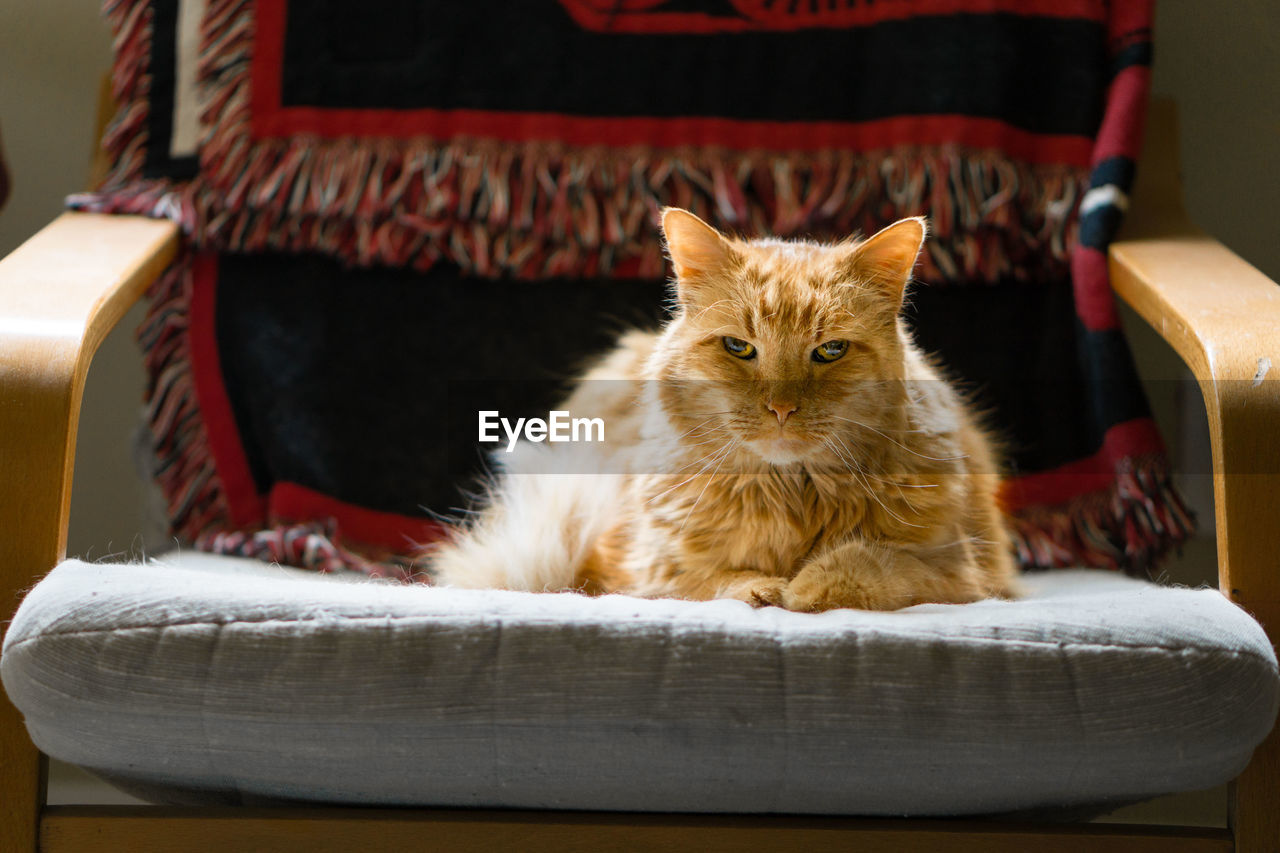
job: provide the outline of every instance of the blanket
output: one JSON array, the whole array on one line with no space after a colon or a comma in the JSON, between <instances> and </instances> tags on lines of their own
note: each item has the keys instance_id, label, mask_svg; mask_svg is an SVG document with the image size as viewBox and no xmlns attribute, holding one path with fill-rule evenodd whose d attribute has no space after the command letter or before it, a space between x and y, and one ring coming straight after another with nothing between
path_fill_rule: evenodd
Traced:
<instances>
[{"instance_id":1,"label":"blanket","mask_svg":"<svg viewBox=\"0 0 1280 853\"><path fill-rule=\"evenodd\" d=\"M784 4L762 0L555 0L465 5L438 0L294 3L283 0L109 0L104 6L115 35L114 87L119 111L105 142L115 166L97 191L70 197L71 207L169 217L182 224L191 251L156 287L141 339L148 358L156 468L177 534L211 548L301 564L413 575L413 547L440 534L443 515L464 504L483 462L472 443L429 439L431 428L465 416L482 397L516 410L541 408L617 317L652 322L660 316L664 262L655 214L673 203L737 234L839 238L922 213L933 229L909 308L916 335L990 415L1011 455L1003 493L1021 563L1030 569L1083 564L1146 572L1191 530L1125 342L1107 279L1106 250L1121 220L1139 148L1151 59L1149 0L895 0ZM471 364L456 348L495 304L533 372L503 389L490 364Z\"/></svg>"}]
</instances>

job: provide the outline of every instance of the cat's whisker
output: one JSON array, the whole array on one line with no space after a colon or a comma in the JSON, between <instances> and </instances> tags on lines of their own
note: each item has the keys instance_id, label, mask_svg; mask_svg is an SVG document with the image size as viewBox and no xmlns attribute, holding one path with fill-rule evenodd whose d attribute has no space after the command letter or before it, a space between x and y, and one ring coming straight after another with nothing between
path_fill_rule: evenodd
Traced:
<instances>
[{"instance_id":1,"label":"cat's whisker","mask_svg":"<svg viewBox=\"0 0 1280 853\"><path fill-rule=\"evenodd\" d=\"M860 472L855 471L854 476L862 480L864 486L871 497L885 512L901 524L910 527L920 529L924 529L925 525L916 524L908 521L895 512L876 494L874 490L866 480L861 478Z\"/></svg>"},{"instance_id":2,"label":"cat's whisker","mask_svg":"<svg viewBox=\"0 0 1280 853\"><path fill-rule=\"evenodd\" d=\"M661 476L677 477L690 468L700 464L700 468L682 482L670 487L646 502L651 502L679 488L698 476L711 464L708 460L712 460L721 451L713 450L700 458L681 466L668 474L664 474Z\"/></svg>"},{"instance_id":3,"label":"cat's whisker","mask_svg":"<svg viewBox=\"0 0 1280 853\"><path fill-rule=\"evenodd\" d=\"M842 463L847 468L851 468L851 462L834 443L832 437L828 436L821 436L821 443L827 448L836 456L838 461Z\"/></svg>"},{"instance_id":4,"label":"cat's whisker","mask_svg":"<svg viewBox=\"0 0 1280 853\"><path fill-rule=\"evenodd\" d=\"M682 446L688 448L695 448L704 446L715 443L723 443L723 436L714 436L703 441L692 443L682 443ZM683 470L683 468L688 467L687 465L677 470Z\"/></svg>"},{"instance_id":5,"label":"cat's whisker","mask_svg":"<svg viewBox=\"0 0 1280 853\"><path fill-rule=\"evenodd\" d=\"M815 418L811 421L811 426L815 429L839 429L838 425L829 423L827 419L849 422L862 426L866 425L848 418L833 414L830 414ZM893 434L902 435L925 434L926 430L919 428L898 428L880 427L881 435L886 431Z\"/></svg>"},{"instance_id":6,"label":"cat's whisker","mask_svg":"<svg viewBox=\"0 0 1280 853\"><path fill-rule=\"evenodd\" d=\"M735 414L734 412L713 412L709 413L693 413L693 417L704 417L706 418L692 429L696 429L712 423L719 417L731 416Z\"/></svg>"},{"instance_id":7,"label":"cat's whisker","mask_svg":"<svg viewBox=\"0 0 1280 853\"><path fill-rule=\"evenodd\" d=\"M862 473L868 473L864 467L858 462L857 457L853 450L848 445L841 436L832 434L830 438L839 444L839 448L843 451L840 455L847 460L851 467Z\"/></svg>"},{"instance_id":8,"label":"cat's whisker","mask_svg":"<svg viewBox=\"0 0 1280 853\"><path fill-rule=\"evenodd\" d=\"M921 550L927 551L934 550L943 550L954 547L958 545L970 544L977 545L987 545L994 544L992 540L976 536L964 536L946 542L934 543L930 543L920 546Z\"/></svg>"},{"instance_id":9,"label":"cat's whisker","mask_svg":"<svg viewBox=\"0 0 1280 853\"><path fill-rule=\"evenodd\" d=\"M904 445L885 433L876 428L853 419L835 415L829 417L848 422L877 434L904 450L926 460L938 462L957 461L969 458L967 454L945 457L934 457L926 455Z\"/></svg>"},{"instance_id":10,"label":"cat's whisker","mask_svg":"<svg viewBox=\"0 0 1280 853\"><path fill-rule=\"evenodd\" d=\"M677 435L677 438L694 438L707 439L708 435L713 435L713 437L723 437L723 430L715 429L706 429L695 435L684 434L686 435ZM698 444L704 444L708 441L703 441L696 443L681 441L681 447L698 447Z\"/></svg>"},{"instance_id":11,"label":"cat's whisker","mask_svg":"<svg viewBox=\"0 0 1280 853\"><path fill-rule=\"evenodd\" d=\"M677 440L685 437L711 423L714 418L709 417L685 432L677 436L676 435Z\"/></svg>"},{"instance_id":12,"label":"cat's whisker","mask_svg":"<svg viewBox=\"0 0 1280 853\"><path fill-rule=\"evenodd\" d=\"M913 513L918 511L901 491L904 488L936 488L938 484L905 484L877 476L863 466L853 462L862 476L876 481L882 484L896 487L899 491L899 497ZM833 436L848 453L850 458L853 459L853 454L840 436Z\"/></svg>"},{"instance_id":13,"label":"cat's whisker","mask_svg":"<svg viewBox=\"0 0 1280 853\"><path fill-rule=\"evenodd\" d=\"M691 467L714 457L720 450L715 449L692 461L688 462L671 472L671 475L677 475L681 472ZM711 443L719 439L708 439L710 440L690 445L683 445L686 447L696 447Z\"/></svg>"},{"instance_id":14,"label":"cat's whisker","mask_svg":"<svg viewBox=\"0 0 1280 853\"><path fill-rule=\"evenodd\" d=\"M898 489L931 489L938 488L940 484L929 483L923 484L905 483L878 476L863 468L861 472L864 476L880 484L894 487Z\"/></svg>"},{"instance_id":15,"label":"cat's whisker","mask_svg":"<svg viewBox=\"0 0 1280 853\"><path fill-rule=\"evenodd\" d=\"M694 315L692 319L699 320L706 314L720 305L733 302L733 300L728 298L723 298L712 303L703 308Z\"/></svg>"},{"instance_id":16,"label":"cat's whisker","mask_svg":"<svg viewBox=\"0 0 1280 853\"><path fill-rule=\"evenodd\" d=\"M844 466L844 473L856 476L858 467L856 461L847 455L829 439L824 439L824 443Z\"/></svg>"},{"instance_id":17,"label":"cat's whisker","mask_svg":"<svg viewBox=\"0 0 1280 853\"><path fill-rule=\"evenodd\" d=\"M719 451L715 451L698 461L710 460L705 462L700 469L681 482L646 500L646 505L650 504L654 502L689 483L700 476L705 474L706 470L714 463Z\"/></svg>"},{"instance_id":18,"label":"cat's whisker","mask_svg":"<svg viewBox=\"0 0 1280 853\"><path fill-rule=\"evenodd\" d=\"M734 446L732 442L719 450L713 451L681 467L670 475L677 476L683 471L694 465L701 463L700 469L680 483L665 490L646 501L646 505L685 485L704 473L710 466L716 462L716 458L723 453L727 456L727 452Z\"/></svg>"},{"instance_id":19,"label":"cat's whisker","mask_svg":"<svg viewBox=\"0 0 1280 853\"><path fill-rule=\"evenodd\" d=\"M835 453L848 464L850 473L861 482L867 494L888 514L901 524L915 528L923 528L923 526L908 521L891 509L879 496L872 487L870 483L864 476L864 470L851 458L844 455L834 445L828 444ZM903 501L912 512L916 512L916 510L905 497L900 495ZM843 443L839 436L831 436L837 441Z\"/></svg>"},{"instance_id":20,"label":"cat's whisker","mask_svg":"<svg viewBox=\"0 0 1280 853\"><path fill-rule=\"evenodd\" d=\"M735 439L725 446L725 450L715 468L707 478L707 480L691 508L686 514L681 526L676 532L676 536L679 536L689 519L696 510L699 503L702 497L705 493L711 482L715 477L723 464L737 444L737 440Z\"/></svg>"},{"instance_id":21,"label":"cat's whisker","mask_svg":"<svg viewBox=\"0 0 1280 853\"><path fill-rule=\"evenodd\" d=\"M845 470L844 473L848 473L850 468L850 462L843 455L835 445L830 442L830 440L824 437L822 440L823 445L827 447L836 458L837 462L843 465Z\"/></svg>"},{"instance_id":22,"label":"cat's whisker","mask_svg":"<svg viewBox=\"0 0 1280 853\"><path fill-rule=\"evenodd\" d=\"M724 426L721 424L703 424L676 436L675 439L680 440L691 438L699 439L712 434L720 434L724 432Z\"/></svg>"}]
</instances>

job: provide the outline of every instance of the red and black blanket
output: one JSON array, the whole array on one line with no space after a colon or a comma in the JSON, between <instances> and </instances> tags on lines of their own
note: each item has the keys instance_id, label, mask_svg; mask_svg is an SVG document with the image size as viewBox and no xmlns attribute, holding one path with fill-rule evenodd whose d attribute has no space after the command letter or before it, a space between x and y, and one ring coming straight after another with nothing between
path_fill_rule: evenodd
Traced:
<instances>
[{"instance_id":1,"label":"red and black blanket","mask_svg":"<svg viewBox=\"0 0 1280 853\"><path fill-rule=\"evenodd\" d=\"M582 357L607 346L620 322L653 322L662 316L664 264L655 216L663 205L685 206L720 228L750 235L846 237L915 213L929 216L932 232L909 311L918 337L992 415L1013 457L1004 493L1024 567L1086 565L1145 570L1191 530L1133 367L1107 280L1106 251L1125 207L1140 141L1151 59L1150 0L541 0L481 4L434 1L111 0L104 6L115 35L114 91L120 109L105 141L115 166L98 191L71 197L72 207L170 217L183 225L191 251L155 288L140 338L146 351L156 467L176 533L205 547L323 568L346 566L411 575L413 546L439 535L442 516L463 505L481 464L475 441L476 408L544 414Z\"/></svg>"}]
</instances>

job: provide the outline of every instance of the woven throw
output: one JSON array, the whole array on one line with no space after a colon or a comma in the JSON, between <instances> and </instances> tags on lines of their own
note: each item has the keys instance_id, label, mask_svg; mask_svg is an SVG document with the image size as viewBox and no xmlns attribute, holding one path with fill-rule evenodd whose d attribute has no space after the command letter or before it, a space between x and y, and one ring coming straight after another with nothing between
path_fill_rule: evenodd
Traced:
<instances>
[{"instance_id":1,"label":"woven throw","mask_svg":"<svg viewBox=\"0 0 1280 853\"><path fill-rule=\"evenodd\" d=\"M871 232L903 215L928 215L932 231L909 310L917 335L991 415L1012 455L1004 492L1020 562L1029 569L1083 564L1144 572L1191 531L1123 337L1107 277L1106 250L1121 220L1139 146L1149 79L1151 6L1147 0L892 0L783 4L757 0L560 0L496 4L377 0L362 3L219 0L174 3L116 0L103 6L115 36L114 93L120 108L104 143L115 164L99 190L70 198L72 208L165 216L182 224L190 252L156 287L141 335L152 377L148 394L159 478L176 533L205 547L323 568L343 566L411 575L413 545L439 535L440 516L462 504L476 465L440 461L429 448L351 449L362 439L322 404L326 371L343 373L322 355L352 339L352 329L335 320L322 339L276 355L233 334L234 317L247 316L286 331L305 320L298 307L341 303L348 324L415 322L406 334L437 336L462 328L435 308L441 289L536 294L504 315L514 340L565 315L553 309L578 284L589 296L574 314L579 330L626 311L655 319L665 268L655 214L676 204L738 234L830 238ZM430 417L440 403L411 372L396 371L398 384L364 383L396 418ZM410 296L378 317L362 294L370 276ZM546 371L561 376L581 353L548 347ZM301 435L320 453L310 470L288 457ZM281 413L318 410L303 426Z\"/></svg>"}]
</instances>

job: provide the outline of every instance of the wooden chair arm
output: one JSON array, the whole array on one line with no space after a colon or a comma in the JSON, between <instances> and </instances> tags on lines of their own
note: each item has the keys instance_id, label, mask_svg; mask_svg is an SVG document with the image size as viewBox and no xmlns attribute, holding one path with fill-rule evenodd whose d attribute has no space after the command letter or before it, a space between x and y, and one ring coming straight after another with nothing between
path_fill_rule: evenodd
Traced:
<instances>
[{"instance_id":1,"label":"wooden chair arm","mask_svg":"<svg viewBox=\"0 0 1280 853\"><path fill-rule=\"evenodd\" d=\"M1280 287L1217 241L1201 233L1189 232L1116 242L1111 249L1110 265L1114 289L1178 352L1200 384L1208 413L1215 478L1215 511L1218 532L1220 588L1258 616L1261 603L1280 600L1280 468ZM1280 613L1274 613L1269 628L1280 628Z\"/></svg>"},{"instance_id":2,"label":"wooden chair arm","mask_svg":"<svg viewBox=\"0 0 1280 853\"><path fill-rule=\"evenodd\" d=\"M141 218L65 213L0 262L0 619L7 623L17 605L20 592L64 557L75 441L82 392L91 357L113 326L176 255L179 229L172 223ZM0 765L5 768L0 787L0 850L33 850L36 814L12 814L43 802L39 755L29 740L16 709L0 693Z\"/></svg>"},{"instance_id":3,"label":"wooden chair arm","mask_svg":"<svg viewBox=\"0 0 1280 853\"><path fill-rule=\"evenodd\" d=\"M1148 141L1127 228L1109 250L1112 286L1180 355L1200 384L1206 407L1211 438L1220 590L1259 619L1275 645L1280 636L1280 286L1191 223L1183 208L1177 178L1176 124L1167 105L1156 103L1147 129ZM1274 795L1280 788L1280 736L1274 730L1235 785L1232 820L1238 850L1269 849L1280 837L1280 814L1275 810Z\"/></svg>"},{"instance_id":4,"label":"wooden chair arm","mask_svg":"<svg viewBox=\"0 0 1280 853\"><path fill-rule=\"evenodd\" d=\"M45 571L64 556L72 456L80 399L90 360L105 336L176 254L177 226L165 221L69 212L59 217L0 262L0 396L6 403L0 411L0 481L8 486L0 492L0 571L11 572L18 565L30 573ZM44 539L38 550L11 551L16 543ZM50 522L57 520L57 535L49 538Z\"/></svg>"}]
</instances>

